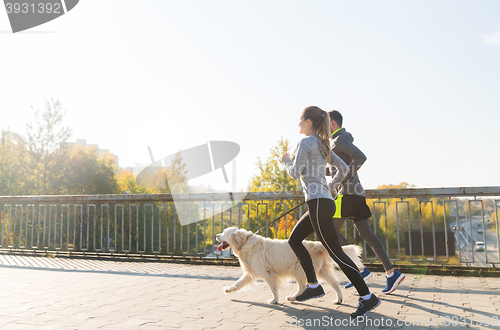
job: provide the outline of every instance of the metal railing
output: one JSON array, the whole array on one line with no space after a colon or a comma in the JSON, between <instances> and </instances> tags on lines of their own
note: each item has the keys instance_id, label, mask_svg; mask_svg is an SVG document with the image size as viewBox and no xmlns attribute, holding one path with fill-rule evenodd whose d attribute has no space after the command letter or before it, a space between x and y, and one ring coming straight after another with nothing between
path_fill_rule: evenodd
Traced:
<instances>
[{"instance_id":1,"label":"metal railing","mask_svg":"<svg viewBox=\"0 0 500 330\"><path fill-rule=\"evenodd\" d=\"M173 195L167 194L148 194L48 196L0 196L0 249L4 251L44 253L55 252L104 256L148 256L165 258L178 256L204 258L232 258L231 254L218 252L215 235L227 227L234 226L254 231L266 227L260 234L267 237L286 239L296 222L307 209L304 204L288 216L268 226L274 219L304 199L302 192L248 192L242 202L228 206L228 193L206 193ZM457 188L394 189L366 190L366 197L373 214L369 221L375 234L380 238L392 260L412 263L427 262L440 264L459 263L482 266L499 264L500 242L498 217L500 205L500 187L463 187ZM341 231L353 244L364 244L364 259L372 261L377 260L370 248L358 235L352 223L349 219ZM198 220L183 226L179 222L178 212L194 212ZM474 245L481 240L485 243L484 251ZM175 203L183 202L181 210Z\"/></svg>"}]
</instances>

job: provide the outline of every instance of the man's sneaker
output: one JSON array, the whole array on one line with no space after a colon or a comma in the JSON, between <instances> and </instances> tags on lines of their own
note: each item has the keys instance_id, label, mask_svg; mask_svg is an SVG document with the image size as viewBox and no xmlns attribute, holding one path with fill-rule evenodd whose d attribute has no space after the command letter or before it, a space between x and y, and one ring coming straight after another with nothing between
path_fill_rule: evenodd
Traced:
<instances>
[{"instance_id":1,"label":"man's sneaker","mask_svg":"<svg viewBox=\"0 0 500 330\"><path fill-rule=\"evenodd\" d=\"M360 273L363 278L363 279L365 282L372 278L373 276L373 274L365 267L361 273ZM345 285L345 289L349 289L354 287L354 285L350 282Z\"/></svg>"},{"instance_id":2,"label":"man's sneaker","mask_svg":"<svg viewBox=\"0 0 500 330\"><path fill-rule=\"evenodd\" d=\"M356 312L350 314L351 318L355 318L363 316L368 312L372 310L377 307L381 303L379 299L373 294L372 294L369 300L364 300L361 298L359 298L359 304L357 309Z\"/></svg>"},{"instance_id":3,"label":"man's sneaker","mask_svg":"<svg viewBox=\"0 0 500 330\"><path fill-rule=\"evenodd\" d=\"M382 293L387 294L389 294L396 290L400 283L405 279L405 275L401 273L397 270L395 269L393 274L391 277L387 278L387 283L386 287L382 290Z\"/></svg>"},{"instance_id":4,"label":"man's sneaker","mask_svg":"<svg viewBox=\"0 0 500 330\"><path fill-rule=\"evenodd\" d=\"M325 295L325 293L321 285L320 285L316 288L311 288L307 286L303 293L296 297L296 301L305 301L310 299L315 298L321 297Z\"/></svg>"}]
</instances>

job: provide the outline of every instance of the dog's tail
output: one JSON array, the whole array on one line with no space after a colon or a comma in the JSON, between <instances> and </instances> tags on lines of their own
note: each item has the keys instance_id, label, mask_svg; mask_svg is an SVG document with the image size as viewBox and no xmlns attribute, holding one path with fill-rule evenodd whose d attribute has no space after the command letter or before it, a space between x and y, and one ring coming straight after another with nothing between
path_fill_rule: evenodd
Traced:
<instances>
[{"instance_id":1,"label":"dog's tail","mask_svg":"<svg viewBox=\"0 0 500 330\"><path fill-rule=\"evenodd\" d=\"M347 246L342 246L342 248L345 254L354 262L356 266L362 266L363 264L362 259L361 261L360 257L362 253L362 248L356 245L345 245ZM323 252L322 250L322 254L326 254L327 257L323 258L323 260L327 263L323 266L325 267L339 269L341 269L340 268L335 261L331 258L326 249L325 248Z\"/></svg>"},{"instance_id":2,"label":"dog's tail","mask_svg":"<svg viewBox=\"0 0 500 330\"><path fill-rule=\"evenodd\" d=\"M360 257L362 253L362 248L356 245L345 245L347 246L342 246L342 248L345 254L358 266L362 266L363 264L362 259L361 261Z\"/></svg>"}]
</instances>

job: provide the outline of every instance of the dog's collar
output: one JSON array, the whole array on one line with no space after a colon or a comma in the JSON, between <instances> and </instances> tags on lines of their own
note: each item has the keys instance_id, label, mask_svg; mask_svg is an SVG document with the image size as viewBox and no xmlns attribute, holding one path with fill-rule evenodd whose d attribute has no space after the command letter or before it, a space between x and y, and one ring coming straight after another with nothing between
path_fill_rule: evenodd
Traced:
<instances>
[{"instance_id":1,"label":"dog's collar","mask_svg":"<svg viewBox=\"0 0 500 330\"><path fill-rule=\"evenodd\" d=\"M250 237L254 235L253 233L249 235L248 235L245 240L238 248L239 249L241 249L244 244L246 244L246 243Z\"/></svg>"}]
</instances>

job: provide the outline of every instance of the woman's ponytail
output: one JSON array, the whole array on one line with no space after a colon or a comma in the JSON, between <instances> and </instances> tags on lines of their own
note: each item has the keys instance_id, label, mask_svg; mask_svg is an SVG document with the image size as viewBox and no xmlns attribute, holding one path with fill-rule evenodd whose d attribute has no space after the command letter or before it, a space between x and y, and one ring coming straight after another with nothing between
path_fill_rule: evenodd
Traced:
<instances>
[{"instance_id":1,"label":"woman's ponytail","mask_svg":"<svg viewBox=\"0 0 500 330\"><path fill-rule=\"evenodd\" d=\"M328 113L325 111L321 110L322 112L322 119L318 129L318 137L321 142L322 148L322 153L326 154L326 160L329 165L330 162L330 156L329 158L331 146L330 145L330 139L331 131L329 117Z\"/></svg>"},{"instance_id":2,"label":"woman's ponytail","mask_svg":"<svg viewBox=\"0 0 500 330\"><path fill-rule=\"evenodd\" d=\"M330 163L330 137L331 133L329 116L327 112L323 110L316 106L311 106L304 109L303 114L303 119L309 119L313 122L313 126L317 131L317 135L320 141L320 146L319 151L324 158L326 159L327 163Z\"/></svg>"}]
</instances>

